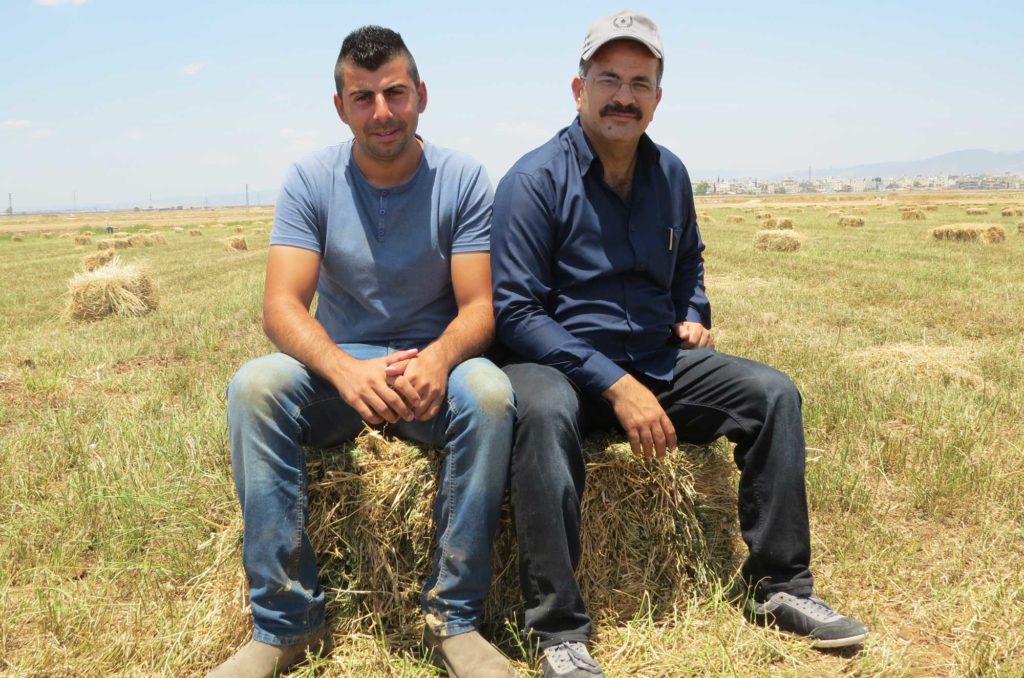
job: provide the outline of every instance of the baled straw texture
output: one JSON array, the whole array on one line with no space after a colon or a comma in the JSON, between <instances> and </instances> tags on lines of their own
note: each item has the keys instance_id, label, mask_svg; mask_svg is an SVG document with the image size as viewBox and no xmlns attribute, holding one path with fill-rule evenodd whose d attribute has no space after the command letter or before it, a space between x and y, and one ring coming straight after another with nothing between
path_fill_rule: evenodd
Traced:
<instances>
[{"instance_id":1,"label":"baled straw texture","mask_svg":"<svg viewBox=\"0 0 1024 678\"><path fill-rule=\"evenodd\" d=\"M778 219L770 217L762 220L760 224L760 228L770 230L777 229Z\"/></svg>"},{"instance_id":2,"label":"baled straw texture","mask_svg":"<svg viewBox=\"0 0 1024 678\"><path fill-rule=\"evenodd\" d=\"M864 226L864 219L860 217L854 216L841 216L838 223L840 226L859 227Z\"/></svg>"},{"instance_id":3,"label":"baled straw texture","mask_svg":"<svg viewBox=\"0 0 1024 678\"><path fill-rule=\"evenodd\" d=\"M740 215L726 215L726 223L743 223L746 219Z\"/></svg>"},{"instance_id":4,"label":"baled straw texture","mask_svg":"<svg viewBox=\"0 0 1024 678\"><path fill-rule=\"evenodd\" d=\"M969 208L965 211L967 215L985 215L989 213L989 210L985 208Z\"/></svg>"},{"instance_id":5,"label":"baled straw texture","mask_svg":"<svg viewBox=\"0 0 1024 678\"><path fill-rule=\"evenodd\" d=\"M1020 235L1024 235L1024 222L1020 222L1022 223L1018 223L1018 234Z\"/></svg>"},{"instance_id":6,"label":"baled straw texture","mask_svg":"<svg viewBox=\"0 0 1024 678\"><path fill-rule=\"evenodd\" d=\"M754 244L755 248L767 251L794 252L799 250L802 244L802 238L795 232L791 230L760 230L755 235Z\"/></svg>"},{"instance_id":7,"label":"baled straw texture","mask_svg":"<svg viewBox=\"0 0 1024 678\"><path fill-rule=\"evenodd\" d=\"M683 603L692 586L731 576L738 564L734 479L730 461L708 448L692 448L663 460L641 460L632 456L626 444L588 443L587 485L582 504L584 553L578 576L589 609L596 618L630 618L649 604L660 615ZM431 517L442 453L388 439L376 431L365 431L354 445L309 455L310 534L320 565L321 583L328 592L329 613L344 634L376 627L392 641L415 642L421 631L419 592L430 570L435 537ZM517 571L514 531L506 509L492 555L493 583L483 621L498 625L522 609Z\"/></svg>"},{"instance_id":8,"label":"baled straw texture","mask_svg":"<svg viewBox=\"0 0 1024 678\"><path fill-rule=\"evenodd\" d=\"M924 212L918 209L902 210L901 213L901 219L905 220L916 221L925 220L925 216Z\"/></svg>"},{"instance_id":9,"label":"baled straw texture","mask_svg":"<svg viewBox=\"0 0 1024 678\"><path fill-rule=\"evenodd\" d=\"M1002 226L990 224L966 224L951 224L930 229L929 233L935 240L947 240L967 242L980 242L988 244L1006 241L1006 232Z\"/></svg>"},{"instance_id":10,"label":"baled straw texture","mask_svg":"<svg viewBox=\"0 0 1024 678\"><path fill-rule=\"evenodd\" d=\"M232 236L224 240L225 245L227 249L235 251L244 251L248 249L245 237L241 235L235 235L237 236Z\"/></svg>"},{"instance_id":11,"label":"baled straw texture","mask_svg":"<svg viewBox=\"0 0 1024 678\"><path fill-rule=\"evenodd\" d=\"M86 256L83 260L83 265L86 271L93 271L103 266L112 261L116 257L113 249L105 249Z\"/></svg>"},{"instance_id":12,"label":"baled straw texture","mask_svg":"<svg viewBox=\"0 0 1024 678\"><path fill-rule=\"evenodd\" d=\"M92 234L76 234L73 239L75 245L87 245L91 244L92 240Z\"/></svg>"},{"instance_id":13,"label":"baled straw texture","mask_svg":"<svg viewBox=\"0 0 1024 678\"><path fill-rule=\"evenodd\" d=\"M924 207L925 212L926 211L937 211L939 210L939 206L934 204L929 204Z\"/></svg>"},{"instance_id":14,"label":"baled straw texture","mask_svg":"<svg viewBox=\"0 0 1024 678\"><path fill-rule=\"evenodd\" d=\"M23 234L19 233L16 233L11 236L11 240L14 242L19 242L24 241L25 238Z\"/></svg>"},{"instance_id":15,"label":"baled straw texture","mask_svg":"<svg viewBox=\"0 0 1024 678\"><path fill-rule=\"evenodd\" d=\"M197 228L198 229L190 229L189 231L189 235L192 236L202 236L202 231Z\"/></svg>"},{"instance_id":16,"label":"baled straw texture","mask_svg":"<svg viewBox=\"0 0 1024 678\"><path fill-rule=\"evenodd\" d=\"M792 229L794 228L792 218L780 218L776 220L775 229L779 230Z\"/></svg>"},{"instance_id":17,"label":"baled straw texture","mask_svg":"<svg viewBox=\"0 0 1024 678\"><path fill-rule=\"evenodd\" d=\"M69 281L69 299L66 311L71 320L94 321L110 315L127 316L141 316L153 310L158 306L158 298L154 281L146 269L138 263L124 265L116 260L93 271L78 274Z\"/></svg>"},{"instance_id":18,"label":"baled straw texture","mask_svg":"<svg viewBox=\"0 0 1024 678\"><path fill-rule=\"evenodd\" d=\"M106 249L126 249L130 247L128 240L121 238L123 239L109 239L99 240L97 243L97 249L103 250Z\"/></svg>"}]
</instances>

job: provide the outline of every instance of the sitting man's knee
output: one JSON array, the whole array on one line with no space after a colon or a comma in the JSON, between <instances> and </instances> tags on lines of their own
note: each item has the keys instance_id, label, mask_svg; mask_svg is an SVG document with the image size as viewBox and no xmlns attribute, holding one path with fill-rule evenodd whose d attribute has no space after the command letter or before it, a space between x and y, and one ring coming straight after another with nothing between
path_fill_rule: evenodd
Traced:
<instances>
[{"instance_id":1,"label":"sitting man's knee","mask_svg":"<svg viewBox=\"0 0 1024 678\"><path fill-rule=\"evenodd\" d=\"M303 369L301 365L289 357L282 354L272 354L251 360L243 365L233 377L227 389L228 410L245 409L249 410L260 409L270 402L276 401L280 395L294 385L297 375L297 370Z\"/></svg>"},{"instance_id":2,"label":"sitting man's knee","mask_svg":"<svg viewBox=\"0 0 1024 678\"><path fill-rule=\"evenodd\" d=\"M459 384L450 395L466 399L467 403L484 416L490 419L512 418L515 414L515 401L511 385L507 376L491 362L485 359L474 359L463 364L463 373L459 375Z\"/></svg>"}]
</instances>

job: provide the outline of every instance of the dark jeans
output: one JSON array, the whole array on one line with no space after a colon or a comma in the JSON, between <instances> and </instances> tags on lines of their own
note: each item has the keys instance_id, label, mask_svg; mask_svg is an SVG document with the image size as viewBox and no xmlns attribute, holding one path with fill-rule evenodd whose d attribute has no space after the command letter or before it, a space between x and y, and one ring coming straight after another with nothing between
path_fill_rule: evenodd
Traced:
<instances>
[{"instance_id":1,"label":"dark jeans","mask_svg":"<svg viewBox=\"0 0 1024 678\"><path fill-rule=\"evenodd\" d=\"M707 349L679 350L673 382L642 380L656 395L675 426L680 443L706 444L723 435L736 444L734 460L741 473L738 493L739 527L750 552L741 573L760 599L781 590L796 595L810 594L813 582L809 568L810 540L804 480L805 454L800 395L788 376L766 365ZM517 363L504 366L517 397L517 417L510 480L510 489L518 543L521 586L525 600L525 625L542 647L568 640L587 641L592 625L574 573L580 559L580 506L586 476L581 440L588 431L619 425L611 407L599 397L584 394L557 369L531 363Z\"/></svg>"}]
</instances>

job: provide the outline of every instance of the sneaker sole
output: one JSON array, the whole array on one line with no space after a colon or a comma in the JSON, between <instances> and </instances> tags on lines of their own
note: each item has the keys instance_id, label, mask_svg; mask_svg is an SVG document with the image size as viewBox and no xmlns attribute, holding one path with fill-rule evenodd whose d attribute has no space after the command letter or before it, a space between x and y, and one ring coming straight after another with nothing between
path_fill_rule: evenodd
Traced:
<instances>
[{"instance_id":1,"label":"sneaker sole","mask_svg":"<svg viewBox=\"0 0 1024 678\"><path fill-rule=\"evenodd\" d=\"M844 638L821 640L817 640L812 643L812 647L823 649L827 649L840 648L860 644L867 638L867 632L854 636Z\"/></svg>"}]
</instances>

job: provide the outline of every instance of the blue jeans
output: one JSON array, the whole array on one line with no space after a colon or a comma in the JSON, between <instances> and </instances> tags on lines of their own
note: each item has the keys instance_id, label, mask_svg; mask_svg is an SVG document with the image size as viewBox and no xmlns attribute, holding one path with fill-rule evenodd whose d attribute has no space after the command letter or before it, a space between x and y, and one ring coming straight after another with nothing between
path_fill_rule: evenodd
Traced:
<instances>
[{"instance_id":1,"label":"blue jeans","mask_svg":"<svg viewBox=\"0 0 1024 678\"><path fill-rule=\"evenodd\" d=\"M706 444L722 436L735 443L734 460L740 471L738 501L740 532L750 551L741 573L759 600L782 590L793 595L808 595L814 586L810 568L810 539L804 479L805 450L800 395L788 376L766 365L707 349L679 350L672 382L660 382L637 376L656 396L674 424L680 443ZM525 628L544 647L563 641L588 641L593 627L574 573L580 562L581 501L585 484L585 460L581 442L588 431L618 427L618 421L610 405L599 397L582 392L559 370L527 362L504 367L517 395L517 420L510 480L510 494L518 540L521 585L525 601Z\"/></svg>"},{"instance_id":2,"label":"blue jeans","mask_svg":"<svg viewBox=\"0 0 1024 678\"><path fill-rule=\"evenodd\" d=\"M291 644L318 630L324 623L324 594L319 584L316 559L308 533L307 479L304 446L329 447L353 438L363 429L363 422L332 385L289 356L276 353L246 362L232 380L227 391L227 410L233 474L244 520L243 563L249 581L255 640L276 645ZM490 581L490 552L508 474L515 408L509 380L494 364L483 358L473 358L456 366L449 376L446 401L434 420L392 423L388 429L406 439L445 449L433 514L437 535L432 571L424 586L421 605L431 630L440 637L465 632L478 627ZM340 347L357 359L378 358L405 347L346 343Z\"/></svg>"}]
</instances>

